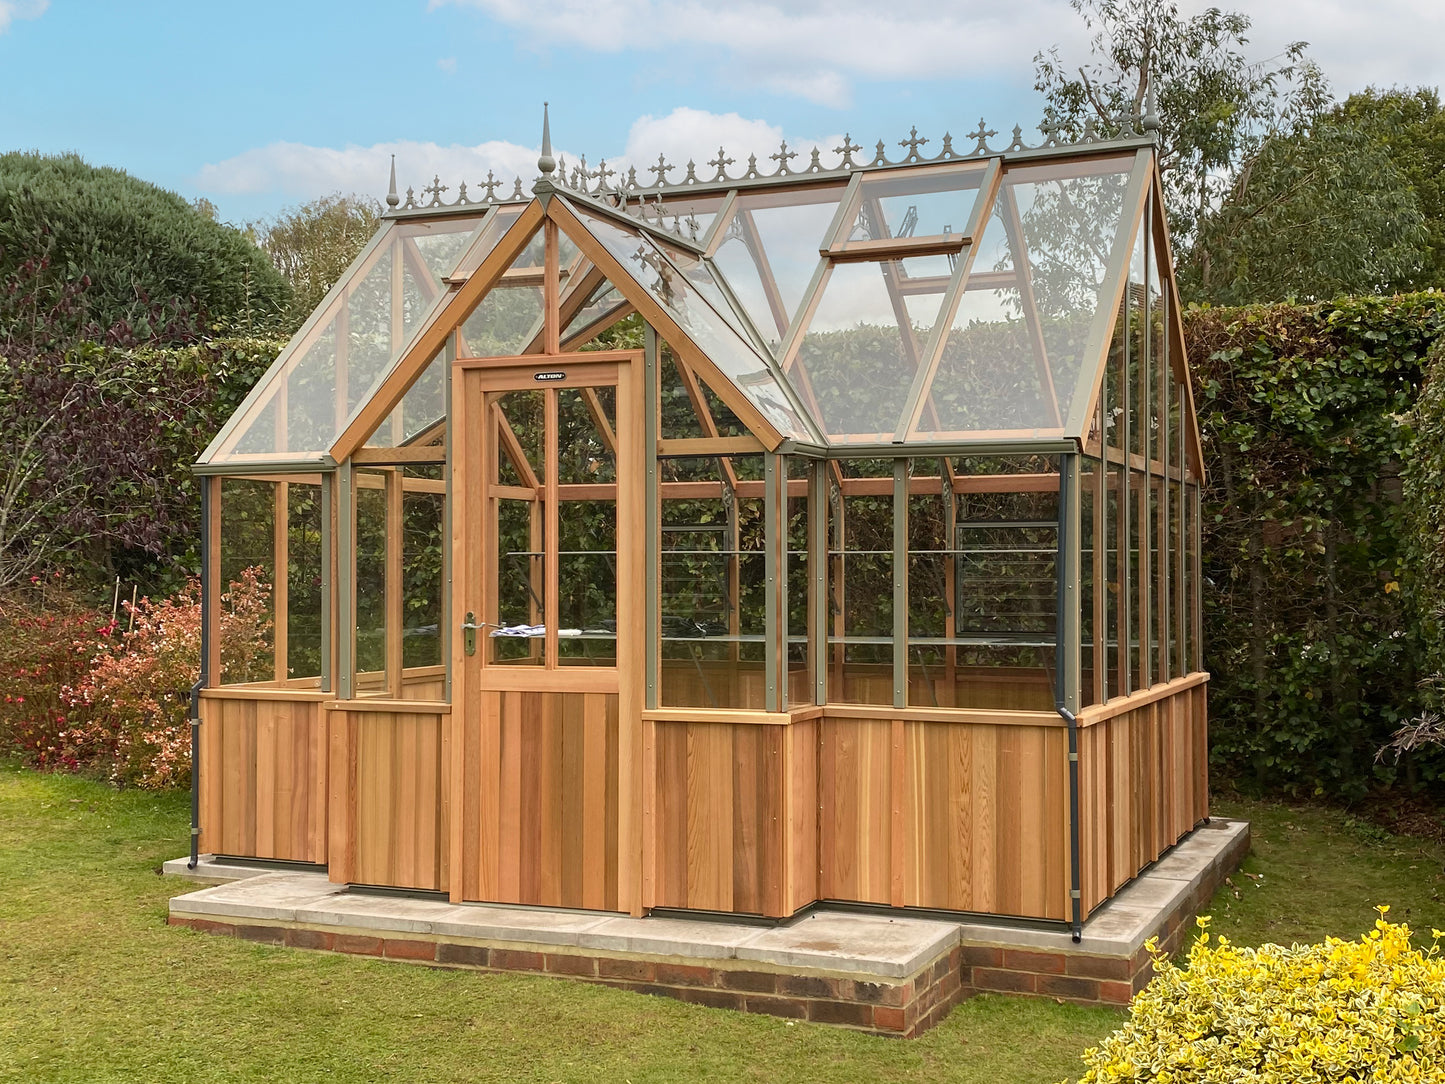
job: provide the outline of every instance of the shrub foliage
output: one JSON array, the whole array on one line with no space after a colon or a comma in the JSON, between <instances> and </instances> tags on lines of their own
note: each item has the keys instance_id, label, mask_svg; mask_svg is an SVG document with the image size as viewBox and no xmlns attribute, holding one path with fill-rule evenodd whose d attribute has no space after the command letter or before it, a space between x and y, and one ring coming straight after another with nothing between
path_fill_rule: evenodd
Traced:
<instances>
[{"instance_id":1,"label":"shrub foliage","mask_svg":"<svg viewBox=\"0 0 1445 1084\"><path fill-rule=\"evenodd\" d=\"M1375 1082L1395 1084L1436 1081L1445 1057L1445 963L1440 943L1445 934L1435 929L1429 949L1412 948L1409 927L1385 921L1385 906L1373 929L1356 943L1328 937L1323 944L1237 948L1221 937L1213 945L1205 932L1190 949L1187 968L1176 967L1163 952L1154 954L1155 978L1131 1003L1127 1024L1083 1055L1087 1068L1079 1084L1118 1084L1148 1081L1289 1082Z\"/></svg>"},{"instance_id":2,"label":"shrub foliage","mask_svg":"<svg viewBox=\"0 0 1445 1084\"><path fill-rule=\"evenodd\" d=\"M1396 768L1373 754L1420 705L1421 641L1411 583L1400 475L1414 442L1406 416L1419 395L1424 357L1445 326L1445 297L1428 293L1392 298L1363 297L1316 305L1192 311L1187 326L1208 474L1204 520L1206 668L1214 674L1210 693L1213 757L1225 774L1257 789L1351 797L1392 779ZM1439 777L1427 755L1407 759L1404 770L1416 777Z\"/></svg>"},{"instance_id":3,"label":"shrub foliage","mask_svg":"<svg viewBox=\"0 0 1445 1084\"><path fill-rule=\"evenodd\" d=\"M181 312L204 318L204 331L250 334L274 331L284 320L291 289L264 253L237 230L217 222L176 195L115 169L91 166L74 154L53 156L18 152L0 155L0 280L10 278L22 265L46 263L58 283L86 282L85 303L88 318L101 328L128 327L141 339L151 338L162 328L157 309L168 319Z\"/></svg>"}]
</instances>

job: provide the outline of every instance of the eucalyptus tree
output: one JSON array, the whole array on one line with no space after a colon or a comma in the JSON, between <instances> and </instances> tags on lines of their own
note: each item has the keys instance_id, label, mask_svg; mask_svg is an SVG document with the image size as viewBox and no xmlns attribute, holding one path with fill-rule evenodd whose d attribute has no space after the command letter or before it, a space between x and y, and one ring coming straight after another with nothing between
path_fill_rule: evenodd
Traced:
<instances>
[{"instance_id":1,"label":"eucalyptus tree","mask_svg":"<svg viewBox=\"0 0 1445 1084\"><path fill-rule=\"evenodd\" d=\"M1317 115L1329 104L1328 90L1303 41L1291 42L1269 59L1252 60L1246 52L1252 20L1245 14L1212 8L1186 18L1173 0L1070 0L1092 34L1089 56L1078 63L1066 62L1058 46L1035 55L1036 89L1045 96L1044 128L1075 139L1088 130L1105 137L1139 125L1147 113L1155 112L1166 207L1175 244L1187 250L1203 218L1224 201L1238 176L1276 133L1292 130L1301 118ZM1150 111L1149 90L1153 88L1156 110Z\"/></svg>"}]
</instances>

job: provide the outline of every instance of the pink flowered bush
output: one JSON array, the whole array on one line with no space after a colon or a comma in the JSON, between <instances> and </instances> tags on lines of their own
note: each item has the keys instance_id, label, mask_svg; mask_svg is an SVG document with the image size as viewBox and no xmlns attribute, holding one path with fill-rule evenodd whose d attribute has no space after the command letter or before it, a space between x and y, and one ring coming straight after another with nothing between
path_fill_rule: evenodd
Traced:
<instances>
[{"instance_id":1,"label":"pink flowered bush","mask_svg":"<svg viewBox=\"0 0 1445 1084\"><path fill-rule=\"evenodd\" d=\"M153 602L147 598L127 607L126 621L134 618L131 630L111 637L92 658L88 676L62 693L77 722L63 737L75 763L109 762L113 781L152 789L189 784L190 772L189 691L198 677L201 648L201 612L199 583L193 580L176 598ZM272 624L268 611L270 590L259 569L246 569L223 597L218 626L223 671L229 681L261 680L270 676L269 649Z\"/></svg>"}]
</instances>

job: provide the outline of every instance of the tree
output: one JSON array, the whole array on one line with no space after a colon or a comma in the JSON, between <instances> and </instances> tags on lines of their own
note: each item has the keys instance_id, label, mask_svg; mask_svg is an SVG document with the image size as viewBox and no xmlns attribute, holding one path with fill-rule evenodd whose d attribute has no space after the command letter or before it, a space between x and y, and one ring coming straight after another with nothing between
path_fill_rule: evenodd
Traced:
<instances>
[{"instance_id":1,"label":"tree","mask_svg":"<svg viewBox=\"0 0 1445 1084\"><path fill-rule=\"evenodd\" d=\"M300 327L376 231L382 211L381 204L372 198L353 194L346 196L336 193L283 212L273 221L259 223L252 227L261 247L292 287L293 297L288 317L290 329Z\"/></svg>"},{"instance_id":2,"label":"tree","mask_svg":"<svg viewBox=\"0 0 1445 1084\"><path fill-rule=\"evenodd\" d=\"M1370 88L1352 95L1334 109L1332 116L1337 123L1351 123L1387 153L1416 197L1428 233L1426 258L1412 286L1423 287L1445 285L1445 112L1436 89L1422 87L1414 90Z\"/></svg>"},{"instance_id":3,"label":"tree","mask_svg":"<svg viewBox=\"0 0 1445 1084\"><path fill-rule=\"evenodd\" d=\"M1211 9L1185 20L1174 0L1070 0L1093 34L1090 60L1075 67L1065 64L1057 47L1035 55L1036 89L1045 95L1044 126L1076 139L1088 129L1103 137L1115 136L1127 123L1136 127L1148 110L1148 91L1152 83L1157 104L1159 155L1171 231L1181 249L1190 247L1201 219L1224 200L1238 174L1276 132L1291 129L1298 118L1317 115L1329 102L1320 71L1306 56L1307 42L1292 42L1277 57L1253 63L1243 53L1252 20L1240 13Z\"/></svg>"},{"instance_id":4,"label":"tree","mask_svg":"<svg viewBox=\"0 0 1445 1084\"><path fill-rule=\"evenodd\" d=\"M173 327L184 340L197 331L216 333L257 333L271 330L290 301L290 289L263 254L240 231L212 220L179 196L114 169L90 166L74 154L46 156L34 153L0 154L0 282L13 282L24 268L45 265L56 289L87 280L78 317L104 331L149 340Z\"/></svg>"},{"instance_id":5,"label":"tree","mask_svg":"<svg viewBox=\"0 0 1445 1084\"><path fill-rule=\"evenodd\" d=\"M1327 114L1289 134L1270 138L1242 169L1220 205L1202 216L1194 240L1179 267L1180 290L1190 299L1228 306L1289 300L1325 300L1347 294L1392 292L1413 286L1426 262L1428 236L1417 196L1387 146L1354 122Z\"/></svg>"}]
</instances>

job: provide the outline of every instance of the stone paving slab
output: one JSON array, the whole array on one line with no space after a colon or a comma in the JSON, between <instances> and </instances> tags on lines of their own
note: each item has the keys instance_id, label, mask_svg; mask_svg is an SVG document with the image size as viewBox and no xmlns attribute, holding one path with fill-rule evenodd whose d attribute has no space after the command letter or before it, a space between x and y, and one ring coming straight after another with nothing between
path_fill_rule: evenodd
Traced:
<instances>
[{"instance_id":1,"label":"stone paving slab","mask_svg":"<svg viewBox=\"0 0 1445 1084\"><path fill-rule=\"evenodd\" d=\"M1074 943L1069 931L979 922L963 923L960 930L963 943L1047 950L1062 953L1131 957L1157 929L1160 920L1210 878L1222 880L1225 865L1241 859L1248 840L1249 823L1216 818L1190 835L1100 908L1084 923L1082 942Z\"/></svg>"},{"instance_id":2,"label":"stone paving slab","mask_svg":"<svg viewBox=\"0 0 1445 1084\"><path fill-rule=\"evenodd\" d=\"M176 876L203 883L221 883L241 880L278 871L276 867L262 864L255 865L229 861L220 861L212 854L200 854L197 869L189 869L189 857L183 857L163 862L163 873L168 876Z\"/></svg>"},{"instance_id":3,"label":"stone paving slab","mask_svg":"<svg viewBox=\"0 0 1445 1084\"><path fill-rule=\"evenodd\" d=\"M1217 820L1193 833L1091 916L1077 945L1067 930L973 921L951 922L904 915L882 915L819 909L778 927L670 917L632 918L621 914L451 902L359 893L328 881L324 872L263 870L172 899L172 915L394 932L496 944L552 945L647 956L752 962L788 970L843 972L903 979L957 944L1131 958L1167 915L1189 899L1208 878L1222 879L1222 865L1239 861L1248 838L1248 823ZM186 876L241 874L245 867L206 863ZM175 866L186 867L184 859L165 864L168 872Z\"/></svg>"}]
</instances>

